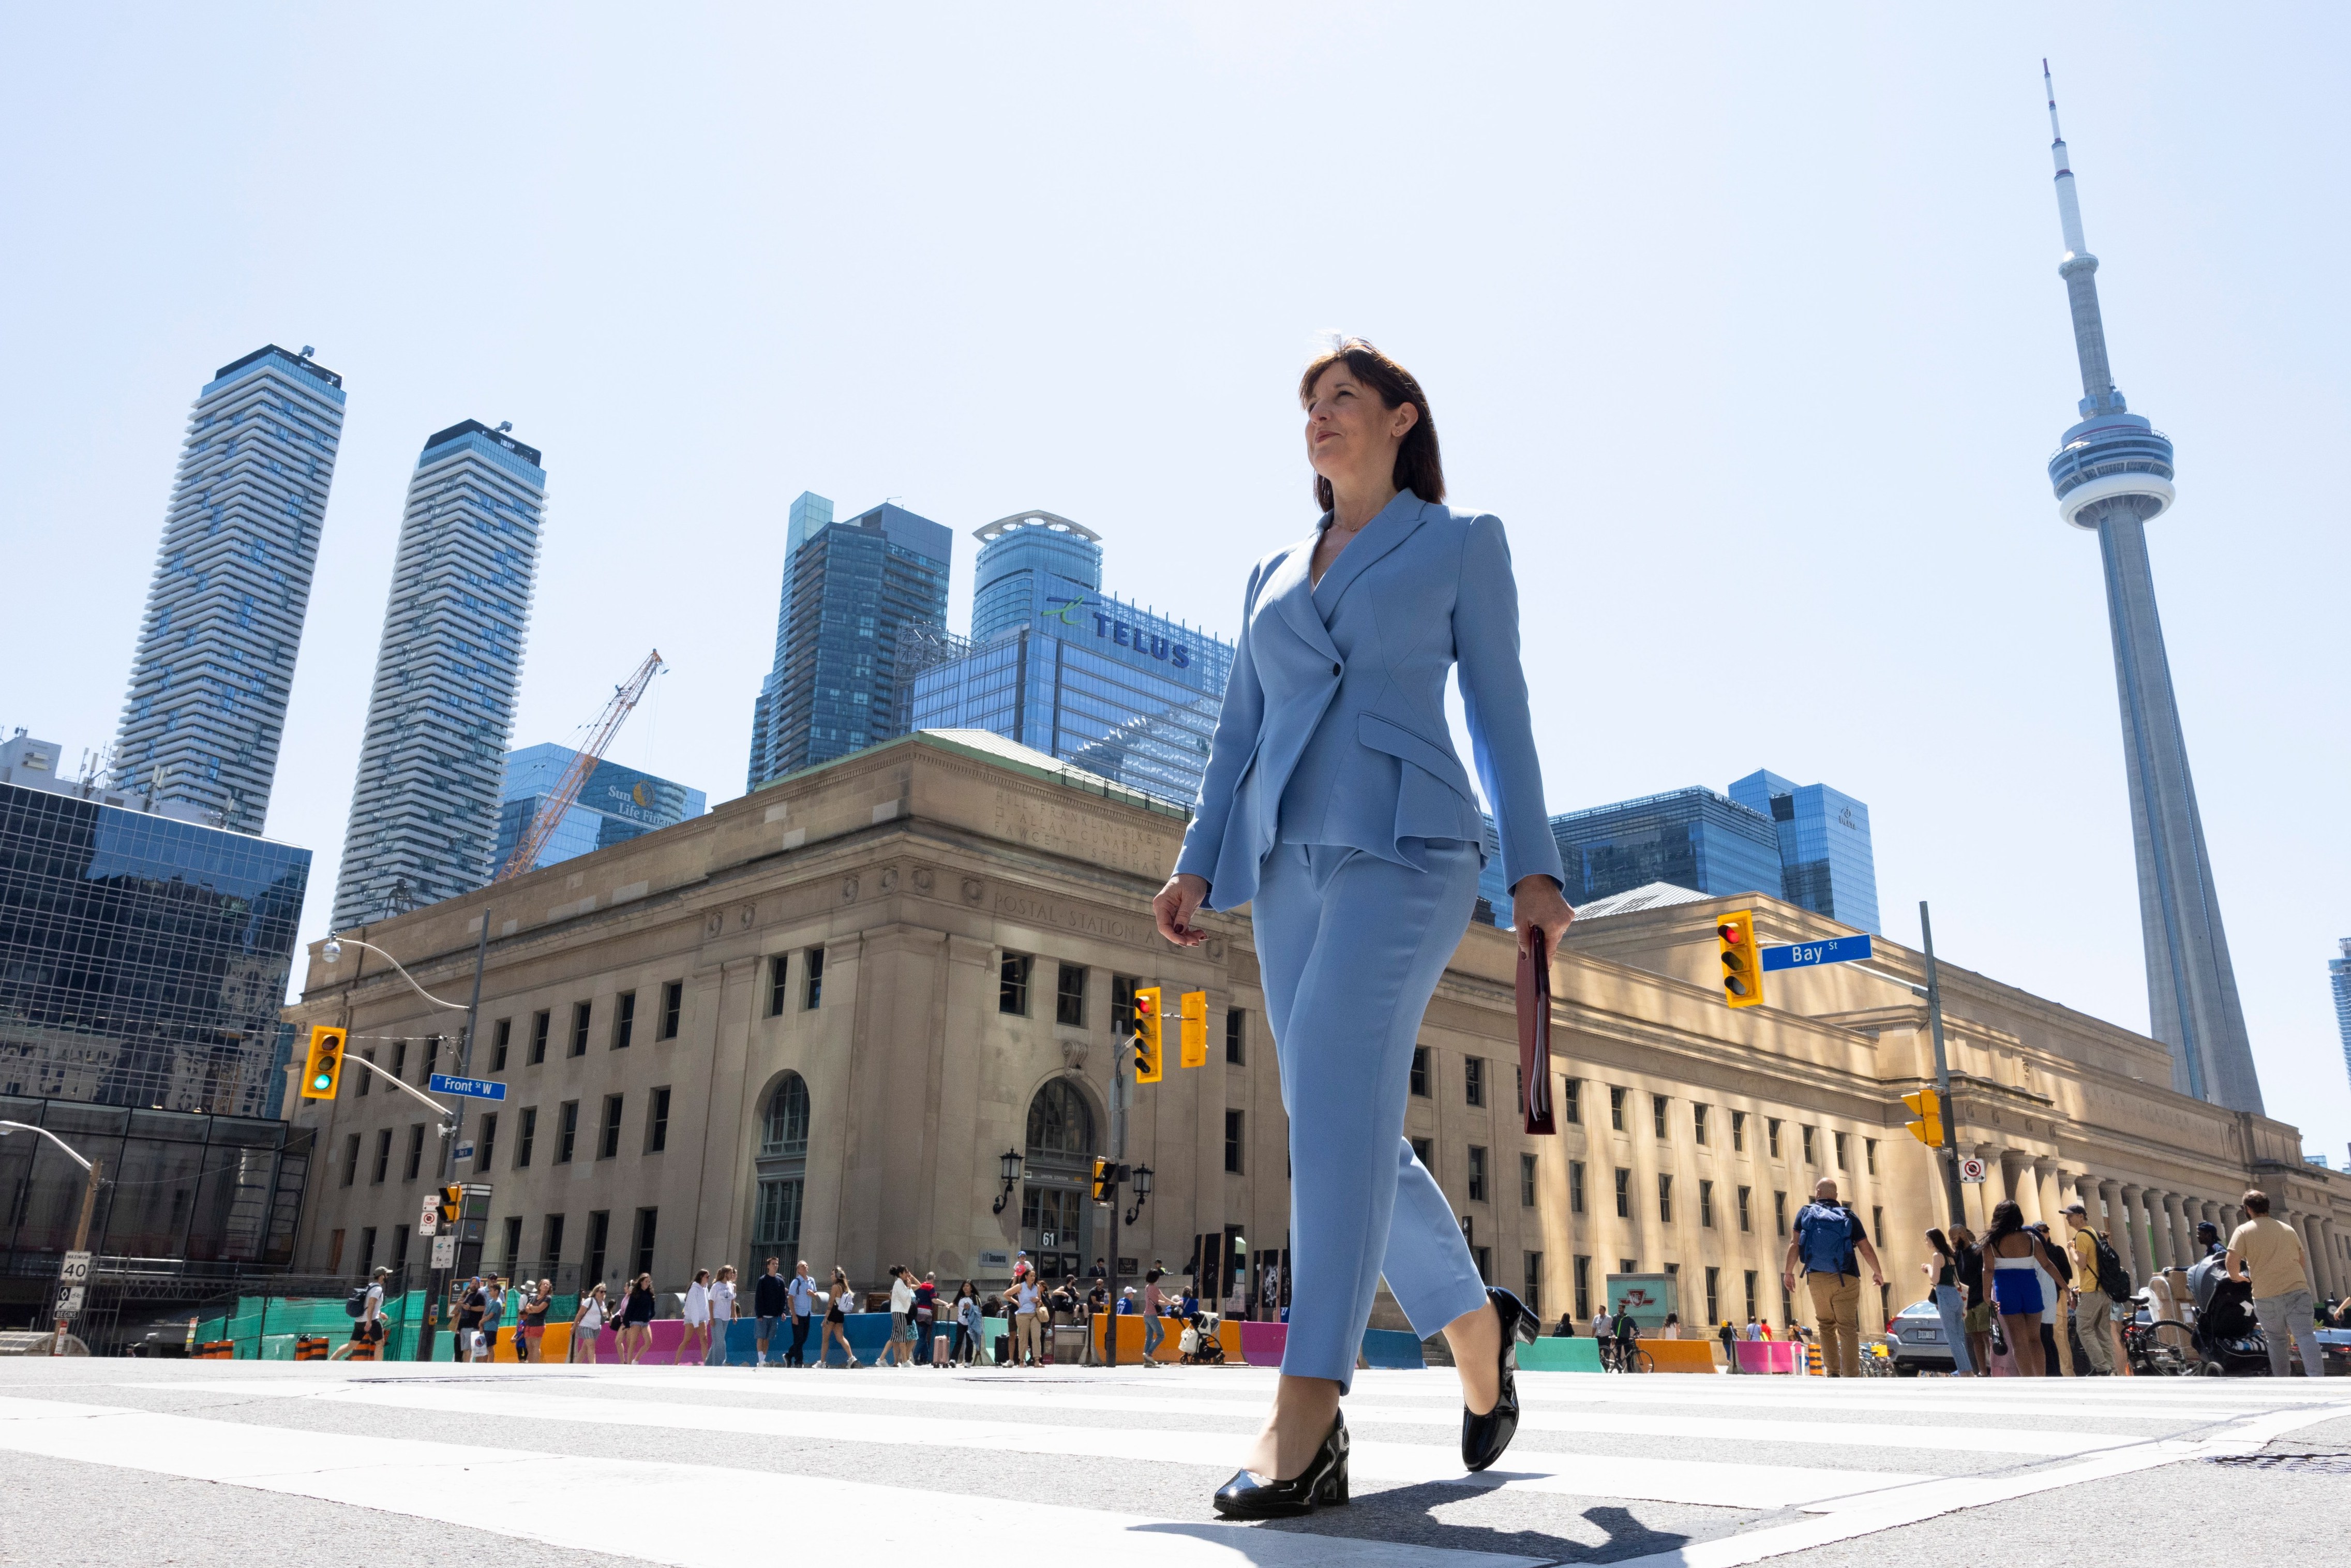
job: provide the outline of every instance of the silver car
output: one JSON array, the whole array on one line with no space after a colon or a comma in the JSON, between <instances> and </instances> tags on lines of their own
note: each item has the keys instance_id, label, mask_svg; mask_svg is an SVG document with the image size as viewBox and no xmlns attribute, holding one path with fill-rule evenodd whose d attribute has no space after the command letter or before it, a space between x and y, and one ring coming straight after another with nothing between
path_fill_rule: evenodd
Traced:
<instances>
[{"instance_id":1,"label":"silver car","mask_svg":"<svg viewBox=\"0 0 2351 1568\"><path fill-rule=\"evenodd\" d=\"M1931 1299L1919 1301L1898 1313L1889 1325L1896 1375L1913 1377L1922 1372L1953 1373L1956 1366L1950 1345L1947 1343L1940 1315Z\"/></svg>"}]
</instances>

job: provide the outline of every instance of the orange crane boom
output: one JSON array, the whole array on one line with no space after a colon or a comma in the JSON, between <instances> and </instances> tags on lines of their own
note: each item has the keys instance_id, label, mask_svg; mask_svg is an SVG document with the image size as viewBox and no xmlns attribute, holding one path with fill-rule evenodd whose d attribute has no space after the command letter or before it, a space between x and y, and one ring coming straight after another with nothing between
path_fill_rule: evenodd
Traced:
<instances>
[{"instance_id":1,"label":"orange crane boom","mask_svg":"<svg viewBox=\"0 0 2351 1568\"><path fill-rule=\"evenodd\" d=\"M636 706L654 675L664 666L656 648L623 685L619 685L600 716L586 745L580 748L493 881L498 883L529 870L544 845L574 803L630 711Z\"/></svg>"}]
</instances>

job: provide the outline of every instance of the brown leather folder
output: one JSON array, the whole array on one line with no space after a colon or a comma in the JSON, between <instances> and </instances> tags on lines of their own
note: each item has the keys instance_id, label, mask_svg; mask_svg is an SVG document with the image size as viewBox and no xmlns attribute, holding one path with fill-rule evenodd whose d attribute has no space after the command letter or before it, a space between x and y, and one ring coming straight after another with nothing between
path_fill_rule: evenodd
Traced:
<instances>
[{"instance_id":1,"label":"brown leather folder","mask_svg":"<svg viewBox=\"0 0 2351 1568\"><path fill-rule=\"evenodd\" d=\"M1521 1082L1524 1086L1525 1133L1537 1135L1555 1134L1551 1072L1551 1025L1552 998L1549 958L1542 931L1534 929L1519 953L1516 980L1516 1001Z\"/></svg>"}]
</instances>

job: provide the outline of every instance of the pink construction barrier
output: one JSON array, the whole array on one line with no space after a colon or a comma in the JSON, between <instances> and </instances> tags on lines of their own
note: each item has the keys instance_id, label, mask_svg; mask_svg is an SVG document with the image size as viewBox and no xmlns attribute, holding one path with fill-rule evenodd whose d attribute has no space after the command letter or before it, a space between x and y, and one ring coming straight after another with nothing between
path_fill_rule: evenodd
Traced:
<instances>
[{"instance_id":1,"label":"pink construction barrier","mask_svg":"<svg viewBox=\"0 0 2351 1568\"><path fill-rule=\"evenodd\" d=\"M1238 1323L1243 1363L1258 1366L1277 1366L1280 1364L1286 1346L1287 1324L1279 1322L1244 1322Z\"/></svg>"},{"instance_id":2,"label":"pink construction barrier","mask_svg":"<svg viewBox=\"0 0 2351 1568\"><path fill-rule=\"evenodd\" d=\"M1799 1370L1796 1358L1798 1347L1794 1343L1783 1341L1761 1342L1739 1341L1735 1343L1739 1371L1742 1374L1768 1374L1792 1375Z\"/></svg>"},{"instance_id":3,"label":"pink construction barrier","mask_svg":"<svg viewBox=\"0 0 2351 1568\"><path fill-rule=\"evenodd\" d=\"M680 1319L658 1319L651 1324L651 1342L639 1364L646 1365L676 1365L678 1351L684 1336L684 1325ZM618 1342L618 1329L609 1323L596 1337L594 1360L598 1364L620 1364L622 1361Z\"/></svg>"}]
</instances>

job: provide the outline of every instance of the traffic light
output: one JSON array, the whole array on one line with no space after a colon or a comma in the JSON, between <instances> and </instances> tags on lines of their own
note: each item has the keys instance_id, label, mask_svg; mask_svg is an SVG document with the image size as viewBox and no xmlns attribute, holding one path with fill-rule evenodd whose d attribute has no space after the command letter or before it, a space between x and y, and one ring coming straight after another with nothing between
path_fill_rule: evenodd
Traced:
<instances>
[{"instance_id":1,"label":"traffic light","mask_svg":"<svg viewBox=\"0 0 2351 1568\"><path fill-rule=\"evenodd\" d=\"M1728 1005L1736 1008L1758 1005L1763 1000L1761 972L1754 937L1752 911L1740 911L1718 917L1718 955L1722 972L1721 982Z\"/></svg>"},{"instance_id":2,"label":"traffic light","mask_svg":"<svg viewBox=\"0 0 2351 1568\"><path fill-rule=\"evenodd\" d=\"M462 1185L448 1185L441 1187L439 1209L441 1221L444 1225L454 1226L458 1220L462 1208L464 1188Z\"/></svg>"},{"instance_id":3,"label":"traffic light","mask_svg":"<svg viewBox=\"0 0 2351 1568\"><path fill-rule=\"evenodd\" d=\"M1099 1203L1113 1201L1115 1190L1113 1168L1108 1158L1096 1157L1092 1163L1091 1182L1092 1200Z\"/></svg>"},{"instance_id":4,"label":"traffic light","mask_svg":"<svg viewBox=\"0 0 2351 1568\"><path fill-rule=\"evenodd\" d=\"M336 1096L347 1040L347 1030L326 1026L314 1026L311 1030L299 1097L315 1100L333 1100Z\"/></svg>"},{"instance_id":5,"label":"traffic light","mask_svg":"<svg viewBox=\"0 0 2351 1568\"><path fill-rule=\"evenodd\" d=\"M1926 1089L1903 1097L1903 1103L1919 1118L1907 1123L1907 1130L1923 1144L1930 1147L1940 1148L1946 1140L1939 1093L1933 1089Z\"/></svg>"},{"instance_id":6,"label":"traffic light","mask_svg":"<svg viewBox=\"0 0 2351 1568\"><path fill-rule=\"evenodd\" d=\"M1163 1076L1163 1013L1161 987L1140 988L1134 994L1134 1008L1135 1040L1135 1076L1138 1084L1159 1082Z\"/></svg>"},{"instance_id":7,"label":"traffic light","mask_svg":"<svg viewBox=\"0 0 2351 1568\"><path fill-rule=\"evenodd\" d=\"M1187 1069L1205 1065L1207 1059L1207 1009L1206 993L1202 990L1182 993L1180 999L1180 1065Z\"/></svg>"}]
</instances>

